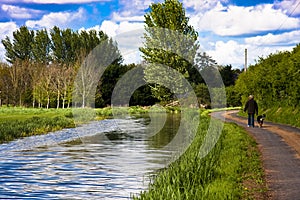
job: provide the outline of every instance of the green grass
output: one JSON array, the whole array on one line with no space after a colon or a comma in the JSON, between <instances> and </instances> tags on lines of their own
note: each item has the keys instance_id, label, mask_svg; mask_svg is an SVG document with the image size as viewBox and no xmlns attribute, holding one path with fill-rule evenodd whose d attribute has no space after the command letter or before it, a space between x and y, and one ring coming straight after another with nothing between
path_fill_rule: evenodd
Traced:
<instances>
[{"instance_id":1,"label":"green grass","mask_svg":"<svg viewBox=\"0 0 300 200\"><path fill-rule=\"evenodd\" d=\"M42 117L51 117L62 116L72 111L70 110L72 109L51 109L35 108L31 108L13 107L0 107L0 122L4 121L17 120L26 120L31 118L35 116Z\"/></svg>"},{"instance_id":2,"label":"green grass","mask_svg":"<svg viewBox=\"0 0 300 200\"><path fill-rule=\"evenodd\" d=\"M300 110L297 106L296 108L292 107L274 107L265 110L260 113L266 113L266 120L278 123L287 124L297 127L300 127Z\"/></svg>"},{"instance_id":3,"label":"green grass","mask_svg":"<svg viewBox=\"0 0 300 200\"><path fill-rule=\"evenodd\" d=\"M209 153L206 157L202 158L198 156L199 149L208 126L209 120L208 116L202 115L200 126L196 137L194 141L187 151L176 161L167 168L159 172L152 180L147 191L142 192L138 197L132 197L135 199L155 200L160 199L175 199L194 200L209 199L213 200L218 199L256 199L260 196L263 196L266 189L263 171L261 166L260 157L255 141L242 129L236 125L226 123L222 131L222 134L214 148Z\"/></svg>"},{"instance_id":4,"label":"green grass","mask_svg":"<svg viewBox=\"0 0 300 200\"><path fill-rule=\"evenodd\" d=\"M20 138L40 134L44 134L53 131L59 130L64 128L75 127L75 124L87 123L90 120L99 120L113 116L112 108L108 107L99 109L94 109L92 113L91 110L87 109L82 110L80 108L76 110L68 109L54 109L34 108L12 107L6 107L2 106L4 107L0 107L0 143L7 142ZM133 106L135 107L125 108L127 113L131 115L148 113L150 107ZM166 108L166 112L179 112L180 108L176 107L171 108Z\"/></svg>"},{"instance_id":5,"label":"green grass","mask_svg":"<svg viewBox=\"0 0 300 200\"><path fill-rule=\"evenodd\" d=\"M296 127L300 128L300 108L298 107L280 107L277 106L266 109L261 109L259 110L259 114L266 114L266 121L270 121L276 123L287 124ZM239 113L240 117L241 116L247 117L247 114L241 110Z\"/></svg>"},{"instance_id":6,"label":"green grass","mask_svg":"<svg viewBox=\"0 0 300 200\"><path fill-rule=\"evenodd\" d=\"M0 107L0 143L7 142L15 139L29 136L34 135L47 133L47 132L59 130L63 128L67 128L75 126L74 122L70 114L72 110L68 109L36 109L32 108L10 107L12 108L4 107Z\"/></svg>"}]
</instances>

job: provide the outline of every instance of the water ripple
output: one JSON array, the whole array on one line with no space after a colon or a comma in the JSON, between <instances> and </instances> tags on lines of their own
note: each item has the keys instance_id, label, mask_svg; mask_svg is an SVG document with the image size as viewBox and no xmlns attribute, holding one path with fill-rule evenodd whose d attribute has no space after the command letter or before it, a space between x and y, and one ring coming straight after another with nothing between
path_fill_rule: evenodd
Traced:
<instances>
[{"instance_id":1,"label":"water ripple","mask_svg":"<svg viewBox=\"0 0 300 200\"><path fill-rule=\"evenodd\" d=\"M144 134L145 125L142 119L130 119L119 121L117 126L115 120L108 120L98 121L79 127L70 129L66 129L44 135L34 136L17 140L9 143L0 145L0 199L130 199L131 194L137 194L141 191L146 189L148 185L150 175L163 166L160 160L168 156L168 152L164 152L151 146L147 138ZM120 126L127 127L128 133L119 132Z\"/></svg>"}]
</instances>

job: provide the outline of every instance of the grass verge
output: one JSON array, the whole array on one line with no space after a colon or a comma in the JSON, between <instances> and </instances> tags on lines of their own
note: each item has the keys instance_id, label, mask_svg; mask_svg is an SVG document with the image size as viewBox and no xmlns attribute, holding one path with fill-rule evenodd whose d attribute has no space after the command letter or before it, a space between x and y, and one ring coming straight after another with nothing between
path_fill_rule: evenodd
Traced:
<instances>
[{"instance_id":1,"label":"grass verge","mask_svg":"<svg viewBox=\"0 0 300 200\"><path fill-rule=\"evenodd\" d=\"M207 116L202 115L201 122L197 135L194 141L185 153L176 161L167 168L159 172L152 180L147 191L141 192L140 196L134 196L133 199L153 200L162 199L171 199L175 200L180 199L191 200L195 199L199 200L204 199L264 199L266 188L263 171L260 160L260 155L255 142L245 131L236 125L231 123L225 123L221 136L216 144L206 157L201 158L198 153L210 120Z\"/></svg>"},{"instance_id":2,"label":"grass verge","mask_svg":"<svg viewBox=\"0 0 300 200\"><path fill-rule=\"evenodd\" d=\"M277 106L273 107L266 109L259 110L259 114L266 114L266 121L270 121L276 123L285 124L300 128L300 108L296 107L280 107ZM247 113L246 113L241 110L240 111L238 114L239 114L240 116L247 117Z\"/></svg>"}]
</instances>

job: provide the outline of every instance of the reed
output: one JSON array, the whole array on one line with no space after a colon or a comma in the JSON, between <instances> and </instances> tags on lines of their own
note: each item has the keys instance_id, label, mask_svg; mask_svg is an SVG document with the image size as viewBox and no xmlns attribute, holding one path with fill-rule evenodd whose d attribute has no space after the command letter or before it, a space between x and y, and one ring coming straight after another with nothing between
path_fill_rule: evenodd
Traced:
<instances>
[{"instance_id":1,"label":"reed","mask_svg":"<svg viewBox=\"0 0 300 200\"><path fill-rule=\"evenodd\" d=\"M234 124L225 124L220 137L213 149L203 159L199 155L199 150L206 132L210 120L215 120L210 118L206 115L201 115L201 123L195 139L186 152L177 160L165 169L158 172L156 176L151 178L151 182L147 191L142 192L137 196L131 197L134 199L143 199L147 200L154 199L187 199L195 199L199 200L204 199L236 199L256 197L258 195L262 195L266 190L266 188L258 150L255 142L245 131ZM250 187L247 183L252 183Z\"/></svg>"}]
</instances>

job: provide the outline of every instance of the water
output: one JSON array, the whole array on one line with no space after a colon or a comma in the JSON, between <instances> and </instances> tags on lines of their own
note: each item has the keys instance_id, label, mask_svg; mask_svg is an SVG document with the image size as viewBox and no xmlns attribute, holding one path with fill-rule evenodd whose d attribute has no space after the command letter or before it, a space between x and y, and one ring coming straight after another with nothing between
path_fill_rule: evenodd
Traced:
<instances>
[{"instance_id":1,"label":"water","mask_svg":"<svg viewBox=\"0 0 300 200\"><path fill-rule=\"evenodd\" d=\"M170 156L170 152L163 151L159 146L157 139L151 139L146 135L145 128L148 119L142 118L117 120L106 120L94 122L88 125L73 129L67 129L45 135L30 137L18 140L5 144L0 145L0 199L117 199L129 199L133 195L137 195L142 191L147 189L149 181L149 176L153 175L157 170L165 166L165 161ZM174 122L170 128L166 130L171 136L162 138L172 139L173 129Z\"/></svg>"}]
</instances>

